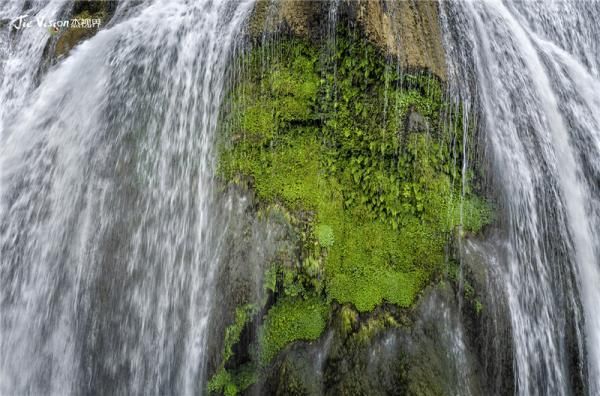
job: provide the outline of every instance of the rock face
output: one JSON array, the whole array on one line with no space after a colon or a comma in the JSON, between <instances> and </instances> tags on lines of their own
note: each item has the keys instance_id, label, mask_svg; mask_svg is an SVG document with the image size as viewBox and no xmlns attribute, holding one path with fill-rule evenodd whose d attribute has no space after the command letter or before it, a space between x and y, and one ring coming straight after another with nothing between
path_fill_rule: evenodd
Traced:
<instances>
[{"instance_id":1,"label":"rock face","mask_svg":"<svg viewBox=\"0 0 600 396\"><path fill-rule=\"evenodd\" d=\"M297 343L282 353L269 369L269 375L264 382L256 384L250 393L277 395L417 395L486 394L480 381L482 365L474 351L466 341L455 294L451 284L442 282L427 290L412 311L405 313L402 325L389 327L385 322L391 317L392 307L384 307L356 321L351 328L345 327L342 318L349 308L340 306L334 317L331 328L317 343Z\"/></svg>"},{"instance_id":2,"label":"rock face","mask_svg":"<svg viewBox=\"0 0 600 396\"><path fill-rule=\"evenodd\" d=\"M393 55L399 58L403 67L407 69L427 69L442 79L446 78L444 50L442 46L441 35L438 17L438 1L396 1L392 2L367 0L356 1L356 18L372 42Z\"/></svg>"},{"instance_id":3,"label":"rock face","mask_svg":"<svg viewBox=\"0 0 600 396\"><path fill-rule=\"evenodd\" d=\"M488 203L476 192L462 189L462 144L462 119L444 97L444 59L437 24L437 4L375 1L258 1L249 24L248 37L253 45L235 61L234 80L224 104L219 138L219 181L254 196L244 213L251 227L230 240L232 257L225 257L219 280L219 323L213 330L214 348L208 370L208 390L216 394L344 395L437 394L483 393L477 351L468 340L472 333L461 328L461 296L457 265L449 242L458 234L457 229L476 235L488 221ZM464 305L477 323L482 304L473 292ZM281 236L268 241L262 228ZM473 179L465 173L466 184Z\"/></svg>"},{"instance_id":4,"label":"rock face","mask_svg":"<svg viewBox=\"0 0 600 396\"><path fill-rule=\"evenodd\" d=\"M340 17L360 27L368 39L387 54L398 58L402 67L408 70L427 70L445 81L446 77L445 55L442 43L438 15L439 2L426 0L416 1L356 0L339 0L337 12ZM298 36L312 39L323 37L327 32L326 26L329 16L331 3L323 1L309 0L283 0L279 2L273 2L266 0L259 0L255 8L250 27L251 34L255 36L278 31L286 31Z\"/></svg>"},{"instance_id":5,"label":"rock face","mask_svg":"<svg viewBox=\"0 0 600 396\"><path fill-rule=\"evenodd\" d=\"M236 113L220 163L224 188L221 212L232 215L215 226L223 230L223 243L227 248L217 275L214 318L209 334L208 388L212 393L262 395L410 395L483 394L492 389L510 390L509 352L494 364L486 364L485 357L507 349L499 343L482 348L477 337L499 327L486 310L488 301L473 290L469 296L448 273L444 243L452 237L454 225L444 221L458 213L455 207L436 200L459 191L460 167L451 171L451 149L459 138L442 128L443 83L447 77L436 1L336 0L257 0L247 31L259 50L283 53L282 59L255 62L265 69L246 64L250 73L240 78L241 94L232 93L225 112ZM75 45L98 31L74 28L59 33L53 42L52 60L66 56ZM78 2L70 12L72 17L110 19L117 2ZM484 225L477 196L464 197L472 213L473 233ZM323 61L324 43L338 29L338 53ZM486 288L485 276L472 269L468 274L475 290ZM502 383L489 386L489 378L503 378ZM400 76L392 70L396 64L405 72ZM332 24L332 11L337 13L338 26ZM333 74L327 62L338 62Z\"/></svg>"},{"instance_id":6,"label":"rock face","mask_svg":"<svg viewBox=\"0 0 600 396\"><path fill-rule=\"evenodd\" d=\"M397 58L405 70L426 70L434 74L442 80L446 79L445 57L438 17L438 2L429 0L409 1L371 0L337 0L337 15L352 24L356 24L365 34L368 39L387 54ZM278 32L286 32L301 37L313 39L323 38L327 33L327 26L331 5L336 3L318 0L257 0L250 24L250 34L255 37ZM76 1L70 16L74 18L100 18L103 26L109 20L116 7L117 1ZM54 57L64 56L78 43L96 33L97 29L76 28L67 29L59 34L55 46Z\"/></svg>"},{"instance_id":7,"label":"rock face","mask_svg":"<svg viewBox=\"0 0 600 396\"><path fill-rule=\"evenodd\" d=\"M67 55L72 48L82 41L91 37L96 34L98 30L106 24L116 9L117 1L75 1L73 8L69 14L70 22L76 22L62 31L58 32L58 37L54 45L53 59L56 59ZM94 20L99 21L99 26L85 26L80 22Z\"/></svg>"}]
</instances>

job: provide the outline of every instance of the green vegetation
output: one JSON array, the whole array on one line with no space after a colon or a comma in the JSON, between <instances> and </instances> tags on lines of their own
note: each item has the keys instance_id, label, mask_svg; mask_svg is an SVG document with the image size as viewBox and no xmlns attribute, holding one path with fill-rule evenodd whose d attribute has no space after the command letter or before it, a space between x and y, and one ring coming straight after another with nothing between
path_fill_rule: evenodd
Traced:
<instances>
[{"instance_id":1,"label":"green vegetation","mask_svg":"<svg viewBox=\"0 0 600 396\"><path fill-rule=\"evenodd\" d=\"M463 182L469 187L472 174L461 175L463 135L461 113L445 107L440 83L434 76L401 74L370 44L343 32L338 36L336 52L331 59L323 60L317 49L299 40L287 39L275 44L275 48L257 48L244 57L242 68L247 72L230 93L220 148L219 174L225 181L246 184L254 190L262 207L281 207L301 236L296 260L277 260L267 273L265 287L273 293L276 301L265 316L259 338L256 360L263 367L287 344L297 340L316 340L325 329L331 301L350 305L360 312L368 312L385 302L409 308L424 286L445 270L446 248L456 229L474 233L491 220L491 211L486 202L467 188L463 195ZM354 326L358 316L349 308L343 308L344 328ZM362 327L369 335L376 326L374 322ZM376 323L388 326L395 321L387 319ZM269 62L263 62L268 52Z\"/></svg>"},{"instance_id":2,"label":"green vegetation","mask_svg":"<svg viewBox=\"0 0 600 396\"><path fill-rule=\"evenodd\" d=\"M333 230L330 225L321 224L316 227L316 235L319 243L321 247L326 248L330 248L333 246L335 239L334 235Z\"/></svg>"},{"instance_id":3,"label":"green vegetation","mask_svg":"<svg viewBox=\"0 0 600 396\"><path fill-rule=\"evenodd\" d=\"M257 312L257 307L253 304L249 304L236 308L235 319L234 323L226 329L225 336L223 354L221 364L218 371L210 381L207 388L211 391L219 391L228 396L233 396L250 385L255 382L256 373L254 369L251 365L247 365L237 371L233 374L224 368L226 364L233 356L233 346L239 342L240 336L244 327Z\"/></svg>"},{"instance_id":4,"label":"green vegetation","mask_svg":"<svg viewBox=\"0 0 600 396\"><path fill-rule=\"evenodd\" d=\"M318 298L311 298L307 300L301 299L294 299L286 297L277 302L269 311L265 321L260 340L260 349L261 353L260 360L263 363L267 363L284 347L293 341L302 340L308 341L315 340L319 337L325 328L327 321L328 306L325 302Z\"/></svg>"},{"instance_id":5,"label":"green vegetation","mask_svg":"<svg viewBox=\"0 0 600 396\"><path fill-rule=\"evenodd\" d=\"M473 311L477 315L481 315L484 309L484 305L480 300L481 296L477 294L476 288L472 282L472 273L463 273L459 263L454 260L451 260L448 266L447 277L454 285L458 286L459 291L463 299Z\"/></svg>"},{"instance_id":6,"label":"green vegetation","mask_svg":"<svg viewBox=\"0 0 600 396\"><path fill-rule=\"evenodd\" d=\"M223 369L217 372L210 381L208 385L209 392L219 392L227 396L234 396L246 389L251 385L256 382L257 377L255 368L253 365L247 364L238 369L234 374L228 371Z\"/></svg>"}]
</instances>

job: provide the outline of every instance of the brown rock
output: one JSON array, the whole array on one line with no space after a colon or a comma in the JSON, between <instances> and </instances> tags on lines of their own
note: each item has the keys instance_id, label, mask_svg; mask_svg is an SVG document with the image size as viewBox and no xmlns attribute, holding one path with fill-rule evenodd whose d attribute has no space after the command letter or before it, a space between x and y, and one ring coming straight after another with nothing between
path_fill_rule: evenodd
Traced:
<instances>
[{"instance_id":1,"label":"brown rock","mask_svg":"<svg viewBox=\"0 0 600 396\"><path fill-rule=\"evenodd\" d=\"M427 69L442 79L446 79L445 55L442 43L437 2L428 0L387 2L372 0L358 0L359 6L357 19L372 42L393 55L398 56L405 67L410 68Z\"/></svg>"},{"instance_id":2,"label":"brown rock","mask_svg":"<svg viewBox=\"0 0 600 396\"><path fill-rule=\"evenodd\" d=\"M402 66L408 69L428 70L444 81L446 77L445 53L442 44L437 1L429 0L341 0L338 13L345 16L358 25L364 32L367 38L386 53L399 59ZM295 35L311 39L322 37L322 32L326 32L327 14L330 4L329 2L315 0L284 0L278 1L258 0L250 24L250 32L255 38L263 33L273 33L286 30Z\"/></svg>"}]
</instances>

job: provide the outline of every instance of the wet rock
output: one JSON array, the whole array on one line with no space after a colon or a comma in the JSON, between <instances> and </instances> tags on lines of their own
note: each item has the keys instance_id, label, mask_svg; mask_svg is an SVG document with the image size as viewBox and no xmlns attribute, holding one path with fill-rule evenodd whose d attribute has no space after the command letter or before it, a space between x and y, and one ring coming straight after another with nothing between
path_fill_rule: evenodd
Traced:
<instances>
[{"instance_id":1,"label":"wet rock","mask_svg":"<svg viewBox=\"0 0 600 396\"><path fill-rule=\"evenodd\" d=\"M51 42L52 49L52 59L57 59L67 55L78 43L93 36L109 21L117 7L117 1L82 1L74 1L72 10L68 13L69 25L66 29L61 30L57 30L57 38ZM93 24L88 23L93 20L97 22Z\"/></svg>"},{"instance_id":2,"label":"wet rock","mask_svg":"<svg viewBox=\"0 0 600 396\"><path fill-rule=\"evenodd\" d=\"M407 118L407 122L406 131L410 133L411 132L429 132L429 123L426 117L425 117L416 111L412 108Z\"/></svg>"},{"instance_id":3,"label":"wet rock","mask_svg":"<svg viewBox=\"0 0 600 396\"><path fill-rule=\"evenodd\" d=\"M461 256L463 264L462 273L462 283L456 286L462 289L461 315L467 341L474 349L481 364L482 385L488 393L509 394L514 394L514 384L512 340L509 311L506 302L506 296L502 285L498 280L502 278L498 262L500 253L495 246L503 246L496 240L497 236L490 232L489 240L485 241L473 238L469 238L463 241Z\"/></svg>"},{"instance_id":4,"label":"wet rock","mask_svg":"<svg viewBox=\"0 0 600 396\"><path fill-rule=\"evenodd\" d=\"M471 346L461 323L458 300L451 284L446 281L426 290L416 307L411 310L400 310L392 306L381 307L372 313L363 314L351 329L344 326L345 307L338 307L328 331L319 341L311 343L297 343L281 353L274 363L269 367L264 381L245 394L302 395L434 395L464 394L467 390L474 394L484 394L482 384L485 374L475 348Z\"/></svg>"},{"instance_id":5,"label":"wet rock","mask_svg":"<svg viewBox=\"0 0 600 396\"><path fill-rule=\"evenodd\" d=\"M397 58L402 66L408 70L427 70L444 80L446 79L445 53L442 45L441 32L439 24L438 3L434 1L409 1L341 0L338 4L338 20L347 20L349 24L358 26L369 40L388 55ZM285 32L308 39L317 40L325 38L330 30L328 26L330 3L321 1L285 0L278 2L258 0L248 27L252 37L259 38L279 32Z\"/></svg>"},{"instance_id":6,"label":"wet rock","mask_svg":"<svg viewBox=\"0 0 600 396\"><path fill-rule=\"evenodd\" d=\"M222 254L215 279L215 301L208 339L217 340L208 345L208 364L207 368L208 378L214 375L222 359L221 353L223 349L226 329L234 320L236 308L251 303L265 302L263 309L269 308L267 291L263 288L265 271L275 257L283 255L295 256L297 232L277 210L263 211L259 214L259 209L251 190L243 187L243 183L236 185L232 183L224 187L218 200L222 207L215 212L224 214L214 226L220 236L218 241L222 246ZM243 330L240 343L234 346L234 365L240 365L250 353L249 349L256 336L257 325L256 320L263 315L259 314Z\"/></svg>"},{"instance_id":7,"label":"wet rock","mask_svg":"<svg viewBox=\"0 0 600 396\"><path fill-rule=\"evenodd\" d=\"M327 15L328 2L319 1L293 0L282 0L277 2L273 2L268 0L257 0L253 14L249 23L250 27L250 32L252 36L259 37L263 34L272 34L278 31L282 31L287 32L299 37L316 39L319 35L319 30L322 26L323 20L323 16Z\"/></svg>"},{"instance_id":8,"label":"wet rock","mask_svg":"<svg viewBox=\"0 0 600 396\"><path fill-rule=\"evenodd\" d=\"M399 58L403 67L410 69L424 69L429 70L443 80L446 79L445 55L442 43L438 11L438 1L399 1L395 2L362 0L356 0L356 18L370 40L388 53Z\"/></svg>"}]
</instances>

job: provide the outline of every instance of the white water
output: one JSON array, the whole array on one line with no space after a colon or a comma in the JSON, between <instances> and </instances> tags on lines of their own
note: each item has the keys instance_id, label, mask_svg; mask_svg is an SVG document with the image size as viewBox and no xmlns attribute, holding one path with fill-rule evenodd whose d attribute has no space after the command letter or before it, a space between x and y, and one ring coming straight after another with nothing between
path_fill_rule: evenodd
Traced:
<instances>
[{"instance_id":1,"label":"white water","mask_svg":"<svg viewBox=\"0 0 600 396\"><path fill-rule=\"evenodd\" d=\"M119 3L118 19L72 51L66 59L50 71L35 89L34 77L49 33L33 27L13 37L3 30L2 52L9 55L2 64L0 95L3 125L0 152L1 187L0 262L0 394L202 394L207 332L211 308L211 287L219 250L214 223L212 184L213 160L212 145L223 89L226 66L239 38L242 25L252 7L252 1L177 1ZM54 16L61 7L61 1L33 8ZM3 9L3 17L21 13L18 6Z\"/></svg>"},{"instance_id":2,"label":"white water","mask_svg":"<svg viewBox=\"0 0 600 396\"><path fill-rule=\"evenodd\" d=\"M212 284L219 252L211 178L213 169L212 145L227 65L253 1L174 0L121 3L110 26L73 51L69 57L37 82L48 37L47 30L31 28L12 35L5 26L0 33L0 394L195 394L203 392L207 329L211 320ZM511 322L516 392L523 395L574 394L573 376L580 375L590 396L600 393L600 185L600 52L599 1L565 1L504 3L496 1L442 3L442 15L455 95L481 109L482 129L501 196L499 210L506 223L501 257L489 261L506 292ZM32 2L26 13L55 18L65 11L66 0ZM0 20L22 15L25 2L8 0L0 3ZM584 371L571 365L567 334L572 338ZM456 356L464 355L462 336L450 341ZM337 0L330 6L329 20L337 20ZM460 386L467 392L467 379L461 378Z\"/></svg>"},{"instance_id":3,"label":"white water","mask_svg":"<svg viewBox=\"0 0 600 396\"><path fill-rule=\"evenodd\" d=\"M68 0L42 1L32 2L28 8L25 1L3 0L0 4L0 20L6 21L7 26L0 30L0 104L0 137L5 128L5 124L13 113L22 105L24 100L34 87L36 74L42 61L43 51L49 36L46 29L23 29L18 34L12 33L8 27L9 22L20 15L30 15L49 20L56 19Z\"/></svg>"},{"instance_id":4,"label":"white water","mask_svg":"<svg viewBox=\"0 0 600 396\"><path fill-rule=\"evenodd\" d=\"M600 3L571 1L541 2L519 2L481 1L444 3L442 18L448 52L451 58L450 73L456 95L462 99L478 101L483 119L483 132L501 197L501 213L506 219L505 256L503 260L504 285L507 292L513 336L515 383L517 393L525 395L572 394L574 390L573 375L583 378L588 394L594 395L600 392L600 196L600 81L597 75ZM567 333L574 339L583 365L583 373L569 363Z\"/></svg>"}]
</instances>

